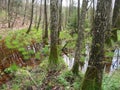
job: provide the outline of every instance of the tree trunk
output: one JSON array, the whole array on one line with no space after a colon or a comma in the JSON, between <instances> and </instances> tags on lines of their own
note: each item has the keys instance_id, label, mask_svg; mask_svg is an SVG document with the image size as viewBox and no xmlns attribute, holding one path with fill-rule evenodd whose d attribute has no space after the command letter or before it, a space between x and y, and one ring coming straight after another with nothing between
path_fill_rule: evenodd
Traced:
<instances>
[{"instance_id":1,"label":"tree trunk","mask_svg":"<svg viewBox=\"0 0 120 90\"><path fill-rule=\"evenodd\" d=\"M39 28L41 19L42 13L42 0L41 0L40 5L39 17L37 27L37 31Z\"/></svg>"},{"instance_id":2,"label":"tree trunk","mask_svg":"<svg viewBox=\"0 0 120 90\"><path fill-rule=\"evenodd\" d=\"M34 25L35 29L37 25L38 13L38 6L37 2L38 4L37 0L35 4L36 5L35 16L35 21L34 19L35 27Z\"/></svg>"},{"instance_id":3,"label":"tree trunk","mask_svg":"<svg viewBox=\"0 0 120 90\"><path fill-rule=\"evenodd\" d=\"M15 13L14 11L15 14L13 18L13 23L12 21L11 27L13 28L16 21L17 17L19 13L19 11L20 5L18 4L15 8Z\"/></svg>"},{"instance_id":4,"label":"tree trunk","mask_svg":"<svg viewBox=\"0 0 120 90\"><path fill-rule=\"evenodd\" d=\"M72 0L69 0L69 16L71 16L72 10Z\"/></svg>"},{"instance_id":5,"label":"tree trunk","mask_svg":"<svg viewBox=\"0 0 120 90\"><path fill-rule=\"evenodd\" d=\"M120 14L120 0L115 0L115 2L113 14L112 24L113 28L116 28L116 23Z\"/></svg>"},{"instance_id":6,"label":"tree trunk","mask_svg":"<svg viewBox=\"0 0 120 90\"><path fill-rule=\"evenodd\" d=\"M27 9L28 0L26 0L25 8L23 20L22 25L24 25L26 17L26 13Z\"/></svg>"},{"instance_id":7,"label":"tree trunk","mask_svg":"<svg viewBox=\"0 0 120 90\"><path fill-rule=\"evenodd\" d=\"M51 41L50 46L50 54L49 59L50 67L52 65L56 65L58 62L58 55L57 48L57 44L58 40L57 42L58 37L57 32L58 34L58 0L50 0L50 20L51 18L50 27L50 31L51 29L50 33L50 37Z\"/></svg>"},{"instance_id":8,"label":"tree trunk","mask_svg":"<svg viewBox=\"0 0 120 90\"><path fill-rule=\"evenodd\" d=\"M30 32L33 20L33 16L34 6L34 0L32 0L32 4L31 15L30 24L28 29L26 33L28 34Z\"/></svg>"},{"instance_id":9,"label":"tree trunk","mask_svg":"<svg viewBox=\"0 0 120 90\"><path fill-rule=\"evenodd\" d=\"M115 3L113 13L113 17L111 21L112 23L112 29L110 34L111 36L111 38L108 39L111 39L112 38L113 41L116 42L118 41L117 29L118 31L120 28L120 24L119 26L120 22L120 0L115 0Z\"/></svg>"},{"instance_id":10,"label":"tree trunk","mask_svg":"<svg viewBox=\"0 0 120 90\"><path fill-rule=\"evenodd\" d=\"M102 82L103 72L104 64L103 66L104 56L104 48L105 36L105 32L107 28L107 26L110 24L106 24L109 22L107 22L109 18L107 14L111 14L110 13L110 10L109 13L108 13L108 9L111 8L111 4L112 0L98 0L97 3L97 8L94 22L93 33L93 37L91 50L89 64L88 62L88 67L86 72L85 75L82 85L81 90L102 90Z\"/></svg>"},{"instance_id":11,"label":"tree trunk","mask_svg":"<svg viewBox=\"0 0 120 90\"><path fill-rule=\"evenodd\" d=\"M111 34L112 26L111 28L112 24L112 7L110 8L108 8L107 12L108 10L107 14L108 12L107 17L110 19L107 19L107 23L108 21L107 25L108 24L106 29L105 38L105 44L109 47L113 46L112 45L111 36L114 34ZM110 12L111 12L111 13L110 14ZM117 36L117 35L116 34L116 36Z\"/></svg>"},{"instance_id":12,"label":"tree trunk","mask_svg":"<svg viewBox=\"0 0 120 90\"><path fill-rule=\"evenodd\" d=\"M2 0L0 0L0 13L1 13L3 9L2 6Z\"/></svg>"},{"instance_id":13,"label":"tree trunk","mask_svg":"<svg viewBox=\"0 0 120 90\"><path fill-rule=\"evenodd\" d=\"M60 34L62 23L62 0L57 1L59 2L59 17L58 30L58 39Z\"/></svg>"},{"instance_id":14,"label":"tree trunk","mask_svg":"<svg viewBox=\"0 0 120 90\"><path fill-rule=\"evenodd\" d=\"M11 18L10 13L10 0L8 0L8 27L9 29L11 25L10 24L10 16Z\"/></svg>"},{"instance_id":15,"label":"tree trunk","mask_svg":"<svg viewBox=\"0 0 120 90\"><path fill-rule=\"evenodd\" d=\"M83 0L81 13L81 17L80 14L80 0L78 0L78 37L76 43L76 44L75 59L74 57L75 61L74 59L74 64L72 70L72 71L74 74L78 74L79 70L79 64L83 65L82 64L82 62L80 62L82 48L82 44L84 37L83 39L84 33L84 26L85 20L87 9L88 4L88 0Z\"/></svg>"},{"instance_id":16,"label":"tree trunk","mask_svg":"<svg viewBox=\"0 0 120 90\"><path fill-rule=\"evenodd\" d=\"M47 15L47 4L46 0L44 0L44 21L45 19L44 24L43 37L43 42L46 46L47 43L48 35L48 28Z\"/></svg>"},{"instance_id":17,"label":"tree trunk","mask_svg":"<svg viewBox=\"0 0 120 90\"><path fill-rule=\"evenodd\" d=\"M14 26L15 22L17 18L18 13L16 9L15 15L13 19L13 21L11 25L12 29Z\"/></svg>"}]
</instances>

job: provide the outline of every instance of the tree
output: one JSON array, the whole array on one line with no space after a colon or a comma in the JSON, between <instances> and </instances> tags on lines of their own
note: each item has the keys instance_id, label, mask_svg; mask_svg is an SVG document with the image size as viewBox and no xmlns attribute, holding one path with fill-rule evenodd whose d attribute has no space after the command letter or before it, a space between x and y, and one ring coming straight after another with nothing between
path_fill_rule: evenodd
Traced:
<instances>
[{"instance_id":1,"label":"tree","mask_svg":"<svg viewBox=\"0 0 120 90\"><path fill-rule=\"evenodd\" d=\"M112 24L113 28L116 28L117 21L120 14L120 0L115 0L115 2L113 14Z\"/></svg>"},{"instance_id":2,"label":"tree","mask_svg":"<svg viewBox=\"0 0 120 90\"><path fill-rule=\"evenodd\" d=\"M63 28L64 30L66 28L68 20L69 12L69 6L67 5L66 7L62 7L66 9L65 10L63 9L64 10L64 14L63 25L64 25ZM68 3L68 0L65 0L66 3Z\"/></svg>"},{"instance_id":3,"label":"tree","mask_svg":"<svg viewBox=\"0 0 120 90\"><path fill-rule=\"evenodd\" d=\"M0 13L2 10L5 10L7 6L6 7L8 1L9 2L8 0L0 0L0 11L1 9Z\"/></svg>"},{"instance_id":4,"label":"tree","mask_svg":"<svg viewBox=\"0 0 120 90\"><path fill-rule=\"evenodd\" d=\"M74 0L69 0L69 15L70 17L73 11Z\"/></svg>"},{"instance_id":5,"label":"tree","mask_svg":"<svg viewBox=\"0 0 120 90\"><path fill-rule=\"evenodd\" d=\"M48 34L48 28L47 15L47 2L48 1L44 0L44 25L43 38L43 43L46 44L47 44Z\"/></svg>"},{"instance_id":6,"label":"tree","mask_svg":"<svg viewBox=\"0 0 120 90\"><path fill-rule=\"evenodd\" d=\"M30 24L28 29L26 33L28 34L30 32L33 20L33 16L34 6L34 0L32 0L32 4L31 15Z\"/></svg>"},{"instance_id":7,"label":"tree","mask_svg":"<svg viewBox=\"0 0 120 90\"><path fill-rule=\"evenodd\" d=\"M12 21L11 26L13 28L18 15L20 11L19 10L22 5L22 0L13 0L12 4L13 3L12 5L13 9Z\"/></svg>"},{"instance_id":8,"label":"tree","mask_svg":"<svg viewBox=\"0 0 120 90\"><path fill-rule=\"evenodd\" d=\"M80 62L82 47L82 45L84 33L84 26L85 20L87 9L88 4L88 0L83 0L81 13L81 17L80 14L80 0L78 0L78 37L76 43L76 49L75 53L74 64L72 70L72 71L74 74L78 74L79 70L79 63L82 63Z\"/></svg>"},{"instance_id":9,"label":"tree","mask_svg":"<svg viewBox=\"0 0 120 90\"><path fill-rule=\"evenodd\" d=\"M51 38L50 47L50 52L49 61L50 65L54 65L55 64L56 65L58 61L58 54L57 49L58 35L57 36L58 30L58 0L50 0L50 20L51 18L50 25L50 31L51 29L50 34L50 40Z\"/></svg>"},{"instance_id":10,"label":"tree","mask_svg":"<svg viewBox=\"0 0 120 90\"><path fill-rule=\"evenodd\" d=\"M36 1L35 4L36 8L35 6L35 18L34 23L35 23L34 27L36 28L37 24L38 14L38 3L37 5L38 1Z\"/></svg>"},{"instance_id":11,"label":"tree","mask_svg":"<svg viewBox=\"0 0 120 90\"><path fill-rule=\"evenodd\" d=\"M59 5L59 16L58 29L58 39L59 37L61 29L62 31L61 25L62 27L62 1L64 0L60 0L58 1Z\"/></svg>"},{"instance_id":12,"label":"tree","mask_svg":"<svg viewBox=\"0 0 120 90\"><path fill-rule=\"evenodd\" d=\"M10 16L11 18L10 11L10 0L8 0L8 27L9 29L11 25L10 24Z\"/></svg>"},{"instance_id":13,"label":"tree","mask_svg":"<svg viewBox=\"0 0 120 90\"><path fill-rule=\"evenodd\" d=\"M112 37L108 39L112 39L115 43L118 39L117 32L120 28L120 24L119 26L120 22L120 0L115 0L115 3L113 12L112 25L111 36Z\"/></svg>"},{"instance_id":14,"label":"tree","mask_svg":"<svg viewBox=\"0 0 120 90\"><path fill-rule=\"evenodd\" d=\"M19 9L20 10L22 4L22 0L6 0L8 1L4 0L4 3L8 2L7 3L7 11L8 15L7 13L8 17L8 28L9 28L13 27L19 13L20 13Z\"/></svg>"},{"instance_id":15,"label":"tree","mask_svg":"<svg viewBox=\"0 0 120 90\"><path fill-rule=\"evenodd\" d=\"M40 5L39 17L37 27L36 27L38 31L40 23L42 14L42 0L41 0Z\"/></svg>"},{"instance_id":16,"label":"tree","mask_svg":"<svg viewBox=\"0 0 120 90\"><path fill-rule=\"evenodd\" d=\"M26 0L25 8L24 11L24 15L22 25L24 25L26 17L27 8L28 0Z\"/></svg>"},{"instance_id":17,"label":"tree","mask_svg":"<svg viewBox=\"0 0 120 90\"><path fill-rule=\"evenodd\" d=\"M117 42L118 41L118 37L117 32L120 28L119 24L120 22L119 23L120 19L120 0L115 0L115 2L113 12L113 16L111 14L110 18L112 16L112 21L111 19L108 21L111 26L111 28L108 27L108 30L105 43L109 46L112 46L112 41Z\"/></svg>"},{"instance_id":18,"label":"tree","mask_svg":"<svg viewBox=\"0 0 120 90\"><path fill-rule=\"evenodd\" d=\"M95 17L94 21L93 32L93 36L91 50L90 55L90 59L88 65L87 71L86 71L82 85L81 90L102 90L102 81L103 73L104 63L103 65L104 57L104 51L105 35L105 31L106 31L109 24L108 23L108 18L109 20L108 14L110 14L110 11L107 10L111 10L108 8L111 8L112 4L112 0L98 0L97 3L97 8Z\"/></svg>"}]
</instances>

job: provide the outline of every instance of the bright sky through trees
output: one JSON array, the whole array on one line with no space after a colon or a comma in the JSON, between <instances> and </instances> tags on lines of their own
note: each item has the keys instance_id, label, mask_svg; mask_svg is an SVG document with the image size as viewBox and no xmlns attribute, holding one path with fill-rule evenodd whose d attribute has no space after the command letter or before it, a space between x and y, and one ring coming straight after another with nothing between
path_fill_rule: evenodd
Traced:
<instances>
[{"instance_id":1,"label":"bright sky through trees","mask_svg":"<svg viewBox=\"0 0 120 90\"><path fill-rule=\"evenodd\" d=\"M69 1L71 0L63 0L63 6L69 6ZM77 1L79 0L74 0L74 5L77 6ZM115 0L112 0L113 5L111 6L114 7L114 4ZM80 0L80 5L82 5L82 0ZM95 3L96 4L97 4L97 0L94 0L94 1ZM89 0L89 1L93 1L93 0ZM90 3L89 2L89 4L90 4ZM97 5L95 5L95 6L96 6Z\"/></svg>"}]
</instances>

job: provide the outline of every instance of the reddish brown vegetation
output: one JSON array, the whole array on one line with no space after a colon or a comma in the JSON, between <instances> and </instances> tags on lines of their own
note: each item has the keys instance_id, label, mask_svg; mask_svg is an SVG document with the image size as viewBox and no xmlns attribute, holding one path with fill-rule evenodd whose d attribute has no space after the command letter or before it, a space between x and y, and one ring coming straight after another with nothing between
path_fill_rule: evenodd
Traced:
<instances>
[{"instance_id":1,"label":"reddish brown vegetation","mask_svg":"<svg viewBox=\"0 0 120 90\"><path fill-rule=\"evenodd\" d=\"M30 58L32 59L26 61L26 59L25 61L22 55L18 50L14 49L15 50L11 49L8 49L5 44L4 40L1 40L0 43L0 85L6 82L10 79L11 79L11 76L5 73L4 74L4 70L14 63L19 66L21 67L26 66L34 66L40 63L40 61L36 61L34 58ZM35 49L37 49L39 48L35 46L37 45L33 44L30 46L33 47L34 45Z\"/></svg>"}]
</instances>

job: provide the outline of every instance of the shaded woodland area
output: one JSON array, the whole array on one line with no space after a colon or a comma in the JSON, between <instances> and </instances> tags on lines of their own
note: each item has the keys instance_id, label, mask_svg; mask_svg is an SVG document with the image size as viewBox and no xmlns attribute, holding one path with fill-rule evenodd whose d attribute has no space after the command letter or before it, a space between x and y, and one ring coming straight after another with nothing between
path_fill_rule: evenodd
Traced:
<instances>
[{"instance_id":1,"label":"shaded woodland area","mask_svg":"<svg viewBox=\"0 0 120 90\"><path fill-rule=\"evenodd\" d=\"M120 28L120 0L0 0L0 90L120 90Z\"/></svg>"}]
</instances>

